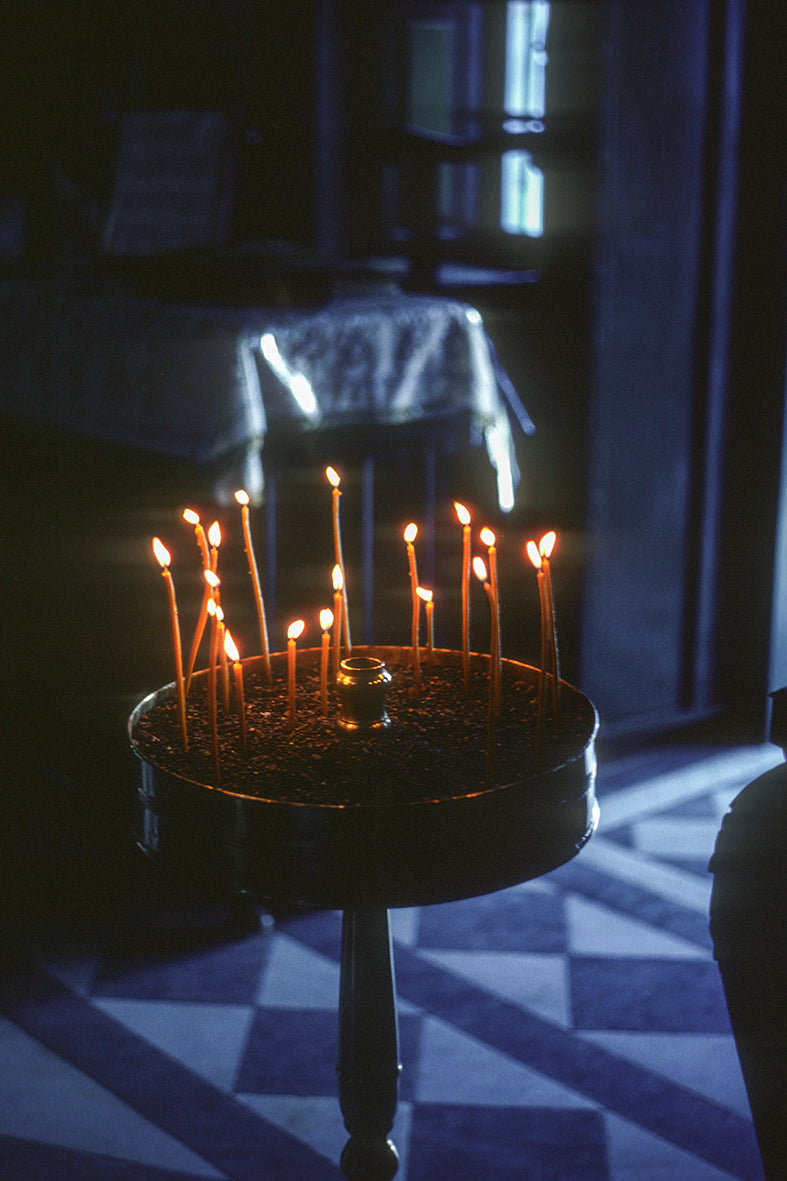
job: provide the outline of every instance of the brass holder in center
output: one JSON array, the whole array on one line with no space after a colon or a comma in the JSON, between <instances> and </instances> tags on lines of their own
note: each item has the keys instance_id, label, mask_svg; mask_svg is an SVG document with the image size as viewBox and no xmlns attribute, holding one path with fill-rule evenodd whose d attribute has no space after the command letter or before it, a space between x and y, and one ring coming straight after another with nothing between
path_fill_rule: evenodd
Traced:
<instances>
[{"instance_id":1,"label":"brass holder in center","mask_svg":"<svg viewBox=\"0 0 787 1181\"><path fill-rule=\"evenodd\" d=\"M336 688L340 707L339 724L345 731L366 732L389 727L392 723L385 707L385 698L392 676L381 659L365 655L349 656L341 661L336 681Z\"/></svg>"}]
</instances>

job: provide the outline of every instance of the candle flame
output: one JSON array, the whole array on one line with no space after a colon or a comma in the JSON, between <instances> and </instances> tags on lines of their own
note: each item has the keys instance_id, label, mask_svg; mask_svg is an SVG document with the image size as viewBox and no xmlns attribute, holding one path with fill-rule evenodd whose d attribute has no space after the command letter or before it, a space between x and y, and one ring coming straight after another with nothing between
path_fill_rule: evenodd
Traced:
<instances>
[{"instance_id":1,"label":"candle flame","mask_svg":"<svg viewBox=\"0 0 787 1181\"><path fill-rule=\"evenodd\" d=\"M235 492L235 499L240 505L245 506L249 504L249 497L246 491L242 489L240 489Z\"/></svg>"},{"instance_id":2,"label":"candle flame","mask_svg":"<svg viewBox=\"0 0 787 1181\"><path fill-rule=\"evenodd\" d=\"M418 530L418 526L414 523L410 523L405 528L403 536L406 543L411 544L417 536Z\"/></svg>"},{"instance_id":3,"label":"candle flame","mask_svg":"<svg viewBox=\"0 0 787 1181\"><path fill-rule=\"evenodd\" d=\"M203 572L205 580L210 587L214 590L221 585L220 580L214 572L208 569Z\"/></svg>"},{"instance_id":4,"label":"candle flame","mask_svg":"<svg viewBox=\"0 0 787 1181\"><path fill-rule=\"evenodd\" d=\"M215 616L216 612L216 606L215 602L212 598L207 601L206 607L207 613L212 616Z\"/></svg>"},{"instance_id":5,"label":"candle flame","mask_svg":"<svg viewBox=\"0 0 787 1181\"><path fill-rule=\"evenodd\" d=\"M214 521L211 525L208 531L208 539L211 546L217 548L221 543L221 529L218 521Z\"/></svg>"},{"instance_id":6,"label":"candle flame","mask_svg":"<svg viewBox=\"0 0 787 1181\"><path fill-rule=\"evenodd\" d=\"M161 567L165 568L169 566L171 558L169 552L158 537L153 537L152 544L154 554Z\"/></svg>"},{"instance_id":7,"label":"candle flame","mask_svg":"<svg viewBox=\"0 0 787 1181\"><path fill-rule=\"evenodd\" d=\"M487 575L486 565L482 558L478 556L473 558L473 570L477 578L482 582L486 581Z\"/></svg>"},{"instance_id":8,"label":"candle flame","mask_svg":"<svg viewBox=\"0 0 787 1181\"><path fill-rule=\"evenodd\" d=\"M329 631L333 624L333 611L330 609L321 609L319 617L320 626L323 631Z\"/></svg>"},{"instance_id":9,"label":"candle flame","mask_svg":"<svg viewBox=\"0 0 787 1181\"><path fill-rule=\"evenodd\" d=\"M340 565L336 564L333 568L332 573L332 583L334 591L339 593L343 588L343 573Z\"/></svg>"},{"instance_id":10,"label":"candle flame","mask_svg":"<svg viewBox=\"0 0 787 1181\"><path fill-rule=\"evenodd\" d=\"M494 532L486 526L480 533L480 539L482 543L491 548L495 546L496 538Z\"/></svg>"},{"instance_id":11,"label":"candle flame","mask_svg":"<svg viewBox=\"0 0 787 1181\"><path fill-rule=\"evenodd\" d=\"M217 604L215 609L216 617L219 623L223 623L224 617L224 612L222 607Z\"/></svg>"},{"instance_id":12,"label":"candle flame","mask_svg":"<svg viewBox=\"0 0 787 1181\"><path fill-rule=\"evenodd\" d=\"M186 508L183 512L183 517L186 522L192 525L196 525L200 523L200 518L198 513L190 508Z\"/></svg>"},{"instance_id":13,"label":"candle flame","mask_svg":"<svg viewBox=\"0 0 787 1181\"><path fill-rule=\"evenodd\" d=\"M556 540L556 534L554 530L545 534L541 539L539 543L539 552L544 559L549 559L554 547Z\"/></svg>"},{"instance_id":14,"label":"candle flame","mask_svg":"<svg viewBox=\"0 0 787 1181\"><path fill-rule=\"evenodd\" d=\"M541 569L542 565L542 559L539 550L534 541L531 540L527 542L526 549L527 554L531 562L536 569Z\"/></svg>"},{"instance_id":15,"label":"candle flame","mask_svg":"<svg viewBox=\"0 0 787 1181\"><path fill-rule=\"evenodd\" d=\"M305 621L299 619L291 623L288 628L287 635L288 640L296 640L302 633L305 627Z\"/></svg>"},{"instance_id":16,"label":"candle flame","mask_svg":"<svg viewBox=\"0 0 787 1181\"><path fill-rule=\"evenodd\" d=\"M464 526L470 525L471 517L467 508L462 504L458 502L454 502L454 506L459 522Z\"/></svg>"},{"instance_id":17,"label":"candle flame","mask_svg":"<svg viewBox=\"0 0 787 1181\"><path fill-rule=\"evenodd\" d=\"M340 477L333 467L327 466L325 473L329 482L334 488L338 488L340 484Z\"/></svg>"},{"instance_id":18,"label":"candle flame","mask_svg":"<svg viewBox=\"0 0 787 1181\"><path fill-rule=\"evenodd\" d=\"M422 588L420 586L416 588L416 593L423 601L427 602L431 602L433 598L433 591L428 589Z\"/></svg>"},{"instance_id":19,"label":"candle flame","mask_svg":"<svg viewBox=\"0 0 787 1181\"><path fill-rule=\"evenodd\" d=\"M224 636L224 646L225 652L229 660L236 663L239 659L239 652L229 630L227 629Z\"/></svg>"}]
</instances>

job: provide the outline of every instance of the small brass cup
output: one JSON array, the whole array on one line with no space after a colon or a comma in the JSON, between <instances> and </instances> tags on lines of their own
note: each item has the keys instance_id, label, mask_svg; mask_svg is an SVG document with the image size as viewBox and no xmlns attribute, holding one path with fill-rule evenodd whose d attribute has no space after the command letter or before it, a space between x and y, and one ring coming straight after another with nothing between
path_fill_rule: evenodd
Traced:
<instances>
[{"instance_id":1,"label":"small brass cup","mask_svg":"<svg viewBox=\"0 0 787 1181\"><path fill-rule=\"evenodd\" d=\"M371 731L388 727L392 724L385 708L385 697L392 677L381 659L365 656L351 656L341 661L336 686L340 706L339 725L347 731L360 732Z\"/></svg>"}]
</instances>

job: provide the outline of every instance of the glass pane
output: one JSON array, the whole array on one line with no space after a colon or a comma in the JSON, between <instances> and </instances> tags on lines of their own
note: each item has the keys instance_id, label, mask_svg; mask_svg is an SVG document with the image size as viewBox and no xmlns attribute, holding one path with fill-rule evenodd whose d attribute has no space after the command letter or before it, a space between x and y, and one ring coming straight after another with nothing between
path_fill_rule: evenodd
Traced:
<instances>
[{"instance_id":1,"label":"glass pane","mask_svg":"<svg viewBox=\"0 0 787 1181\"><path fill-rule=\"evenodd\" d=\"M506 45L504 99L505 112L508 116L540 119L545 115L546 95L545 83L547 58L546 41L551 5L545 0L511 0L506 4Z\"/></svg>"},{"instance_id":2,"label":"glass pane","mask_svg":"<svg viewBox=\"0 0 787 1181\"><path fill-rule=\"evenodd\" d=\"M544 180L542 171L533 165L531 153L521 150L511 150L503 153L501 163L501 228L508 233L539 237L543 234L543 198Z\"/></svg>"}]
</instances>

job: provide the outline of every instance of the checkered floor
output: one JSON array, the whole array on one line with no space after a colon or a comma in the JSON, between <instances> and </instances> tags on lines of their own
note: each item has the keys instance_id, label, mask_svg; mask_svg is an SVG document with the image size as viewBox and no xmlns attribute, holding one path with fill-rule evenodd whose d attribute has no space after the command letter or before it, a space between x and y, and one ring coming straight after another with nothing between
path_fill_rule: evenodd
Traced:
<instances>
[{"instance_id":1,"label":"checkered floor","mask_svg":"<svg viewBox=\"0 0 787 1181\"><path fill-rule=\"evenodd\" d=\"M392 912L403 1068L396 1128L401 1181L487 1181L488 1177L571 1181L757 1181L763 1173L708 927L711 878L706 869L722 816L733 797L749 780L782 760L774 746L684 750L666 765L663 755L622 758L600 771L602 827L578 859L540 880L485 897L443 906ZM339 1179L338 1157L346 1138L336 1100L336 1023L340 914L305 913L279 917L269 930L200 942L75 944L9 925L7 965L0 987L0 1176L6 1181L106 1181Z\"/></svg>"}]
</instances>

